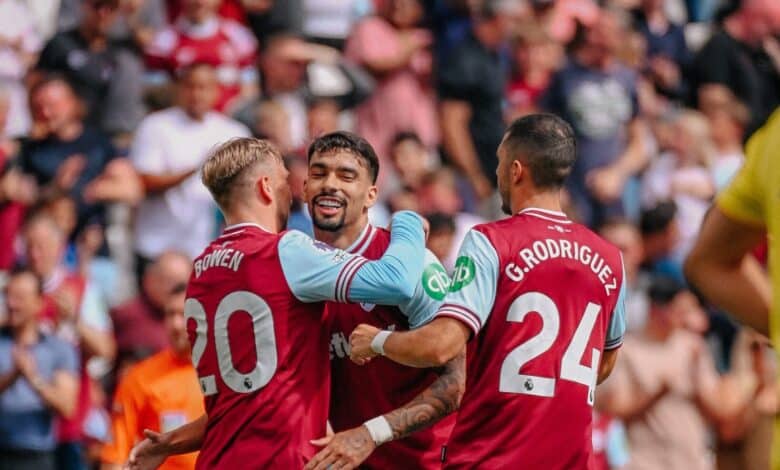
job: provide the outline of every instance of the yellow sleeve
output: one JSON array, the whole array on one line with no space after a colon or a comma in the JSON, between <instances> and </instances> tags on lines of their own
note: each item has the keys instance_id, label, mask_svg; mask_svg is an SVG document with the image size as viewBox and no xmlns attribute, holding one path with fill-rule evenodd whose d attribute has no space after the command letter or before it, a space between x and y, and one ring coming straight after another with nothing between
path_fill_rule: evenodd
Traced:
<instances>
[{"instance_id":1,"label":"yellow sleeve","mask_svg":"<svg viewBox=\"0 0 780 470\"><path fill-rule=\"evenodd\" d=\"M719 209L727 215L739 221L755 225L766 226L766 215L767 167L769 154L780 141L780 112L776 112L770 119L767 124L757 131L749 140L745 148L746 160L743 166L728 186L718 197L716 203Z\"/></svg>"},{"instance_id":2,"label":"yellow sleeve","mask_svg":"<svg viewBox=\"0 0 780 470\"><path fill-rule=\"evenodd\" d=\"M131 369L120 382L116 392L111 415L111 439L101 448L101 461L105 463L118 464L125 463L140 431L139 426L139 404L138 396L142 393Z\"/></svg>"}]
</instances>

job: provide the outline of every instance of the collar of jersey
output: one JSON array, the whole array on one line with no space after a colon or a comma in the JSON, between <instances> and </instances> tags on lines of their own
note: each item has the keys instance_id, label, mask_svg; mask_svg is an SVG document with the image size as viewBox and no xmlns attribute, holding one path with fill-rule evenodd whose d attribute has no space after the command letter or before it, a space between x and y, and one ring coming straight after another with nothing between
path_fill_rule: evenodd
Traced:
<instances>
[{"instance_id":1,"label":"collar of jersey","mask_svg":"<svg viewBox=\"0 0 780 470\"><path fill-rule=\"evenodd\" d=\"M210 18L200 24L193 23L184 17L180 17L177 23L178 29L188 36L194 39L202 39L211 37L217 34L219 30L219 20L216 16L211 18Z\"/></svg>"},{"instance_id":2,"label":"collar of jersey","mask_svg":"<svg viewBox=\"0 0 780 470\"><path fill-rule=\"evenodd\" d=\"M547 220L555 222L564 223L571 223L566 214L562 212L543 209L539 208L532 208L526 208L518 212L518 215L523 214L528 215Z\"/></svg>"},{"instance_id":3,"label":"collar of jersey","mask_svg":"<svg viewBox=\"0 0 780 470\"><path fill-rule=\"evenodd\" d=\"M353 254L362 255L365 251L371 242L375 234L375 229L372 224L368 223L359 236L355 242L344 251L346 251Z\"/></svg>"},{"instance_id":4,"label":"collar of jersey","mask_svg":"<svg viewBox=\"0 0 780 470\"><path fill-rule=\"evenodd\" d=\"M231 225L224 228L223 231L222 236L233 235L243 232L246 228L256 228L268 233L272 235L272 232L259 224L246 222L248 223L240 223Z\"/></svg>"}]
</instances>

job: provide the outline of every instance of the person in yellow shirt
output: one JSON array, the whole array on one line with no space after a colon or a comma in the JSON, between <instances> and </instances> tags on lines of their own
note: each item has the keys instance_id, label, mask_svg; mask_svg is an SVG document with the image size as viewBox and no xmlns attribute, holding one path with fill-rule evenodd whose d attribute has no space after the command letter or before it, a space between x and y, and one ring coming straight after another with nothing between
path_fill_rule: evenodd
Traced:
<instances>
[{"instance_id":1,"label":"person in yellow shirt","mask_svg":"<svg viewBox=\"0 0 780 470\"><path fill-rule=\"evenodd\" d=\"M127 460L133 446L145 437L144 430L164 432L196 419L204 414L203 398L191 360L184 311L186 285L180 285L174 289L165 304L165 325L169 338L169 347L130 368L118 385L112 412L112 439L101 451L102 470L119 470ZM182 455L171 456L159 468L165 470L194 469L197 456L195 452Z\"/></svg>"},{"instance_id":2,"label":"person in yellow shirt","mask_svg":"<svg viewBox=\"0 0 780 470\"><path fill-rule=\"evenodd\" d=\"M685 263L685 272L688 279L708 299L743 323L770 337L777 348L780 343L780 107L774 113L763 127L751 136L745 147L746 162L718 199L703 224L699 236ZM769 275L749 253L766 238L769 246ZM772 455L773 468L780 469L780 420L776 420Z\"/></svg>"}]
</instances>

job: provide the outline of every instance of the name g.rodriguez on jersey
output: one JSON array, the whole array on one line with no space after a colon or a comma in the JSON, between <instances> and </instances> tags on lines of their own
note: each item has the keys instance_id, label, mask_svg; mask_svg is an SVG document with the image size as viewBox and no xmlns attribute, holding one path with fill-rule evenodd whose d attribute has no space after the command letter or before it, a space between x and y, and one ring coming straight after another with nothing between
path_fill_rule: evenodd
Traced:
<instances>
[{"instance_id":1,"label":"name g.rodriguez on jersey","mask_svg":"<svg viewBox=\"0 0 780 470\"><path fill-rule=\"evenodd\" d=\"M537 267L548 261L562 258L576 261L588 267L597 277L603 286L608 296L618 287L618 278L600 253L589 246L568 240L547 238L533 242L530 248L524 248L518 251L518 263L512 262L505 267L504 272L508 278L517 282L521 281ZM463 256L463 262L459 259L455 269L454 284L461 282L464 277L470 276L462 269L473 269L474 263L468 263Z\"/></svg>"}]
</instances>

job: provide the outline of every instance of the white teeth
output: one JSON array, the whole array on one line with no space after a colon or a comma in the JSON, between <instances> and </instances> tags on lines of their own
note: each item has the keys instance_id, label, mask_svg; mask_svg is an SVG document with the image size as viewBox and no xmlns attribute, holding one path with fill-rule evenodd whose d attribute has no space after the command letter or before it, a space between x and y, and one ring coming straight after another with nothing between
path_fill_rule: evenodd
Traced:
<instances>
[{"instance_id":1,"label":"white teeth","mask_svg":"<svg viewBox=\"0 0 780 470\"><path fill-rule=\"evenodd\" d=\"M341 207L340 203L336 201L326 200L322 200L317 202L318 205L324 207L336 208Z\"/></svg>"}]
</instances>

